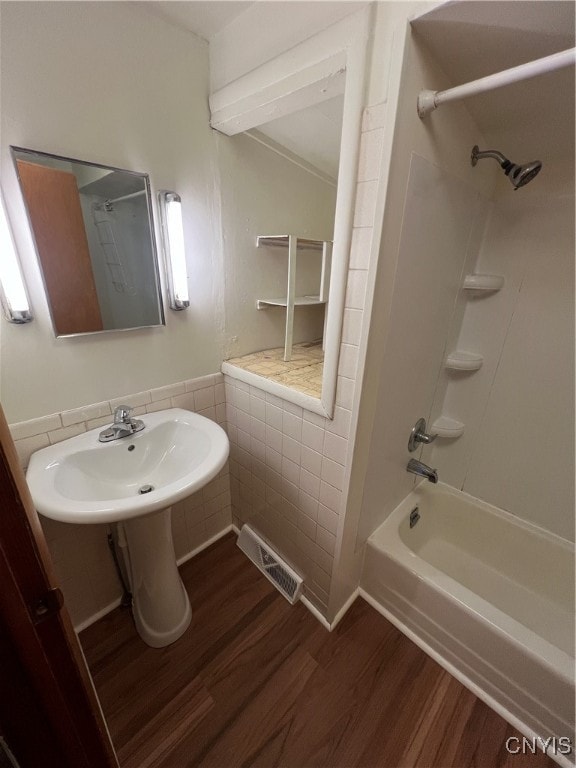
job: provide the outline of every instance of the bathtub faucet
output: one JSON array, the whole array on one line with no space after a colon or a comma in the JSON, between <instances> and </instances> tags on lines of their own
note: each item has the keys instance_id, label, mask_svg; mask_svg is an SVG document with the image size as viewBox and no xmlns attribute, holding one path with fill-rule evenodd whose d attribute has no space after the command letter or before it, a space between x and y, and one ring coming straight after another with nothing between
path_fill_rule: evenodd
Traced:
<instances>
[{"instance_id":1,"label":"bathtub faucet","mask_svg":"<svg viewBox=\"0 0 576 768\"><path fill-rule=\"evenodd\" d=\"M436 470L431 468L427 465L415 459L410 459L407 465L407 471L416 475L427 478L431 483L438 483L438 475Z\"/></svg>"}]
</instances>

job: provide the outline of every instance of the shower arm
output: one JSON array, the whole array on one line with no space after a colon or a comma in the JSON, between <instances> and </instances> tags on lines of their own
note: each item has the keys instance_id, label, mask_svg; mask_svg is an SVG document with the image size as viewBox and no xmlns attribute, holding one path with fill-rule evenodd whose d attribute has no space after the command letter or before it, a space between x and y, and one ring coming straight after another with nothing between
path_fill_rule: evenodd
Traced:
<instances>
[{"instance_id":1,"label":"shower arm","mask_svg":"<svg viewBox=\"0 0 576 768\"><path fill-rule=\"evenodd\" d=\"M472 165L475 166L478 160L488 158L492 158L498 161L501 166L505 168L506 164L510 165L510 162L503 154L496 150L485 150L481 151L477 150L477 147L474 147L472 153Z\"/></svg>"},{"instance_id":2,"label":"shower arm","mask_svg":"<svg viewBox=\"0 0 576 768\"><path fill-rule=\"evenodd\" d=\"M572 48L485 77L447 90L441 91L424 90L419 93L417 105L418 114L421 119L444 103L461 99L501 87L572 65L576 62L576 48Z\"/></svg>"}]
</instances>

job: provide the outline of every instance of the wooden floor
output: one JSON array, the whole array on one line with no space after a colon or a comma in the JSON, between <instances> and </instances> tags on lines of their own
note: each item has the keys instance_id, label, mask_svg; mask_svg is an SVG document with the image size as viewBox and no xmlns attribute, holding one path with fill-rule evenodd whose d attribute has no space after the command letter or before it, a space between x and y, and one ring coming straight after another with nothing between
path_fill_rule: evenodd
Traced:
<instances>
[{"instance_id":1,"label":"wooden floor","mask_svg":"<svg viewBox=\"0 0 576 768\"><path fill-rule=\"evenodd\" d=\"M214 767L353 768L425 768L552 768L555 764L542 754L512 756L504 750L507 737L520 735L359 598L336 629L329 634L301 604L291 607L236 547L231 534L181 568L194 610L191 628L176 644L162 650L149 649L135 633L129 612L119 608L82 633L81 639L122 768L157 768Z\"/></svg>"}]
</instances>

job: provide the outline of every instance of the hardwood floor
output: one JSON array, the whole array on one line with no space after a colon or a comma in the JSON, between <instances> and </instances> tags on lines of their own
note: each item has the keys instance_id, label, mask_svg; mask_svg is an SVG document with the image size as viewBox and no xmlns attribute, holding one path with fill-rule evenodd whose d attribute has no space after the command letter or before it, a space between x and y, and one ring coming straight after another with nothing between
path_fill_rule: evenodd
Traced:
<instances>
[{"instance_id":1,"label":"hardwood floor","mask_svg":"<svg viewBox=\"0 0 576 768\"><path fill-rule=\"evenodd\" d=\"M519 734L359 598L336 629L329 634L301 604L291 607L237 548L232 533L185 565L181 571L193 606L192 626L176 644L160 650L148 648L135 632L129 612L119 608L82 633L81 640L122 768L273 768L413 768L552 768L555 764L543 754L510 756L505 750L506 739Z\"/></svg>"}]
</instances>

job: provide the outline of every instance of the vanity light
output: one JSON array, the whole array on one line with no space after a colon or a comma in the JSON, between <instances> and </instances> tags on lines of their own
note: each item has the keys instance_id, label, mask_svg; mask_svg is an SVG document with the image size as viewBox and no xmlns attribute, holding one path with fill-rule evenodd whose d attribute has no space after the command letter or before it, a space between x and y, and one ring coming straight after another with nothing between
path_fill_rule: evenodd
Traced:
<instances>
[{"instance_id":1,"label":"vanity light","mask_svg":"<svg viewBox=\"0 0 576 768\"><path fill-rule=\"evenodd\" d=\"M29 322L33 319L17 255L15 246L6 211L3 196L0 191L0 280L2 304L7 318L10 322L21 324Z\"/></svg>"},{"instance_id":2,"label":"vanity light","mask_svg":"<svg viewBox=\"0 0 576 768\"><path fill-rule=\"evenodd\" d=\"M161 218L163 246L165 255L169 294L170 306L173 310L183 310L190 306L189 300L181 206L181 199L178 194L168 191L160 191L158 194Z\"/></svg>"}]
</instances>

